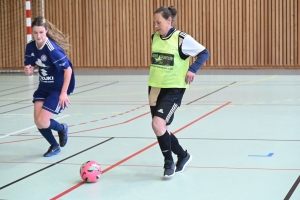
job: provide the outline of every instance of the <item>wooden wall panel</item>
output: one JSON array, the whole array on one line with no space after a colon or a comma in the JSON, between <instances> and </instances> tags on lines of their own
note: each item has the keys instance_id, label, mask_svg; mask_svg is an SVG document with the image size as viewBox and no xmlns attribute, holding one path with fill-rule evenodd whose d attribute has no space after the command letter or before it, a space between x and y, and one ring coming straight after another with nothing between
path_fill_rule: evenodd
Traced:
<instances>
[{"instance_id":1,"label":"wooden wall panel","mask_svg":"<svg viewBox=\"0 0 300 200\"><path fill-rule=\"evenodd\" d=\"M70 42L72 46L70 57L76 69L103 68L148 68L150 63L151 46L150 37L154 30L153 21L153 13L155 9L163 5L175 5L178 9L178 14L176 20L176 28L188 33L210 50L211 56L203 68L300 68L300 22L299 18L300 4L298 0L174 0L66 0L46 0L44 6L44 16L70 37ZM0 45L5 48L0 48L0 69L23 69L23 56L26 40L25 0L0 0L0 30L1 38ZM31 0L32 18L42 13L42 0Z\"/></svg>"},{"instance_id":2,"label":"wooden wall panel","mask_svg":"<svg viewBox=\"0 0 300 200\"><path fill-rule=\"evenodd\" d=\"M0 52L0 69L3 68L10 69L11 66L20 66L21 60L25 47L23 44L26 42L26 25L25 13L25 1L11 0L10 1L4 0L0 0L0 47L1 45Z\"/></svg>"}]
</instances>

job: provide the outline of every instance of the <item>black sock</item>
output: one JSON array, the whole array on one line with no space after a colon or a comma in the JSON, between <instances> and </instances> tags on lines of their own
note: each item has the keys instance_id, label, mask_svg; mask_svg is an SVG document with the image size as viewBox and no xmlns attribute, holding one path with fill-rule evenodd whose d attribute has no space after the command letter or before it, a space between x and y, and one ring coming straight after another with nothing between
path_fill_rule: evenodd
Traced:
<instances>
[{"instance_id":1,"label":"black sock","mask_svg":"<svg viewBox=\"0 0 300 200\"><path fill-rule=\"evenodd\" d=\"M165 159L165 160L169 160L173 161L172 153L171 148L171 139L170 135L167 131L161 136L157 137L158 142L163 155Z\"/></svg>"},{"instance_id":2,"label":"black sock","mask_svg":"<svg viewBox=\"0 0 300 200\"><path fill-rule=\"evenodd\" d=\"M50 119L50 126L47 128L60 132L58 131L62 131L64 128L64 126L56 121L52 119Z\"/></svg>"},{"instance_id":3,"label":"black sock","mask_svg":"<svg viewBox=\"0 0 300 200\"><path fill-rule=\"evenodd\" d=\"M186 156L186 150L185 152L179 143L178 140L175 136L175 135L171 133L170 138L171 136L171 145L172 149L171 147L173 153L177 155L181 158L185 158Z\"/></svg>"},{"instance_id":4,"label":"black sock","mask_svg":"<svg viewBox=\"0 0 300 200\"><path fill-rule=\"evenodd\" d=\"M51 145L55 146L59 146L55 138L52 133L51 129L47 128L49 129L38 129L39 131L49 143Z\"/></svg>"}]
</instances>

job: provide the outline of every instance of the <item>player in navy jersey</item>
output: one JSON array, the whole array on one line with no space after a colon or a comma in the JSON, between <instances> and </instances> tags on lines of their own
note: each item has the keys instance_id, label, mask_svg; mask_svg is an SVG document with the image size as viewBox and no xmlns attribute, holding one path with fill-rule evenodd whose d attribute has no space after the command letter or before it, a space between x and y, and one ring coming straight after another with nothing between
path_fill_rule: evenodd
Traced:
<instances>
[{"instance_id":1,"label":"player in navy jersey","mask_svg":"<svg viewBox=\"0 0 300 200\"><path fill-rule=\"evenodd\" d=\"M193 82L195 74L208 58L210 54L207 49L188 34L174 28L174 22L177 11L174 6L167 7L163 6L154 11L154 23L156 31L152 36L152 46L151 44L152 53L149 80L148 78L149 92L149 103L152 116L152 128L157 137L158 142L162 153L164 157L164 177L172 177L177 172L182 172L187 164L191 161L192 157L188 152L183 149L175 135L170 131L169 126L173 120L175 111L181 104L182 99L186 89ZM189 56L198 57L192 65L189 65ZM177 155L178 159L176 165L173 160L172 152Z\"/></svg>"},{"instance_id":2,"label":"player in navy jersey","mask_svg":"<svg viewBox=\"0 0 300 200\"><path fill-rule=\"evenodd\" d=\"M73 92L75 85L75 80L73 67L71 62L66 55L69 51L70 46L67 37L51 23L43 17L36 17L31 24L33 35L33 40L28 43L25 51L24 72L28 75L33 75L35 66L38 66L39 78L39 84L38 89L33 93L34 113L34 121L39 131L50 144L48 151L43 155L46 157L50 157L57 154L61 151L60 147L64 147L66 145L68 138L68 125L64 123L62 124L52 119L53 114L58 114L69 105L70 101L68 95ZM52 129L58 132L59 140L59 145L52 133Z\"/></svg>"}]
</instances>

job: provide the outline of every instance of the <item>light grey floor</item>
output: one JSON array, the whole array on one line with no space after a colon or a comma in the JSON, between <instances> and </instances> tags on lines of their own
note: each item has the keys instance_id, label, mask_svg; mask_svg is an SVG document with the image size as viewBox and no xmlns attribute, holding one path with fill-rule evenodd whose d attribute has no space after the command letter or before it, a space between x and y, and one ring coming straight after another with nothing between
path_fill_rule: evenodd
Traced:
<instances>
[{"instance_id":1,"label":"light grey floor","mask_svg":"<svg viewBox=\"0 0 300 200\"><path fill-rule=\"evenodd\" d=\"M129 70L125 71L115 70L100 70L96 71L76 71L77 86L74 94L70 96L72 104L62 113L54 118L69 125L69 141L60 154L49 158L41 157L49 146L39 133L33 123L33 107L31 101L32 95L38 84L38 75L28 77L21 73L0 73L0 199L62 199L66 200L83 199L132 200L138 199L157 200L165 199L214 200L265 200L300 199L299 179L300 171L299 151L300 136L299 132L300 118L300 70L200 70L191 86L186 92L181 107L177 110L171 128L178 138L183 147L193 155L193 159L183 173L180 173L169 179L162 178L163 168L163 159L152 130L147 97L147 71ZM101 165L103 172L98 183L83 184L79 175L80 165L88 160L95 160Z\"/></svg>"}]
</instances>

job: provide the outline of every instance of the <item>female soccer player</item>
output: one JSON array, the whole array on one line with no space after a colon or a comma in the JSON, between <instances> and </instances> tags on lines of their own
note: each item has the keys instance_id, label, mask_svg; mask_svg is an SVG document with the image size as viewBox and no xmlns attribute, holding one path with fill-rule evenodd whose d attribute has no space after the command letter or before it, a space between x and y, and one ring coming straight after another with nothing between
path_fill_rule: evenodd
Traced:
<instances>
[{"instance_id":1,"label":"female soccer player","mask_svg":"<svg viewBox=\"0 0 300 200\"><path fill-rule=\"evenodd\" d=\"M152 56L150 69L150 73L148 81L149 89L149 101L152 117L152 128L157 137L160 148L164 157L164 177L172 177L177 172L182 172L187 164L193 157L186 151L184 151L174 134L168 129L174 117L174 113L181 103L185 90L193 81L197 71L209 57L209 53L204 46L200 44L188 34L174 28L174 19L177 13L175 6L167 7L164 6L157 9L154 13L154 21L156 32L152 36ZM189 67L189 56L198 57L193 64ZM178 159L176 166L173 160L172 152L177 155Z\"/></svg>"},{"instance_id":2,"label":"female soccer player","mask_svg":"<svg viewBox=\"0 0 300 200\"><path fill-rule=\"evenodd\" d=\"M66 145L68 138L68 128L67 124L61 124L51 118L53 114L59 114L70 102L68 98L68 95L73 92L75 85L75 80L72 63L68 58L66 54L69 50L68 38L51 23L43 17L36 17L31 24L34 39L27 44L25 52L24 70L26 75L32 75L34 72L34 66L39 67L39 84L38 89L33 93L34 113L34 121L39 131L49 143L51 145L48 150L44 155L46 157L50 157L57 154L61 151L59 146L64 147ZM59 140L59 145L52 133L52 129L58 132Z\"/></svg>"}]
</instances>

